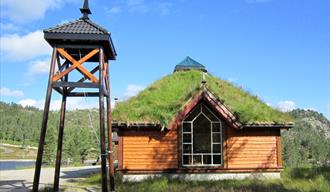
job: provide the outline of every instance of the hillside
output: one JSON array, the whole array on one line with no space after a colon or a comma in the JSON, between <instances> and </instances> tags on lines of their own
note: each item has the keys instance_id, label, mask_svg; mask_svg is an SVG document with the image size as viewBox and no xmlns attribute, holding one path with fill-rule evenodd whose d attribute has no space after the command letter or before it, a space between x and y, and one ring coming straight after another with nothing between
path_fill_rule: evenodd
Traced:
<instances>
[{"instance_id":1,"label":"hillside","mask_svg":"<svg viewBox=\"0 0 330 192\"><path fill-rule=\"evenodd\" d=\"M88 158L96 159L98 155L97 152L99 145L96 137L100 137L99 136L98 110L90 109L92 110L79 110L69 111L66 113L63 149L63 159L67 160L68 159L75 162L82 162ZM37 146L39 139L42 116L42 111L36 108L30 107L23 107L20 105L14 103L8 104L0 101L0 142L5 143L10 143L18 145L27 146L25 145ZM55 157L57 136L57 132L59 121L59 111L50 111L49 116L48 127L46 136L44 161L53 162ZM89 112L92 119L92 127L90 124L88 116Z\"/></svg>"},{"instance_id":2,"label":"hillside","mask_svg":"<svg viewBox=\"0 0 330 192\"><path fill-rule=\"evenodd\" d=\"M297 167L309 165L330 165L330 121L321 114L317 112L310 110L306 110L296 109L289 113L295 118L295 125L291 130L282 132L283 138L283 155L284 161L288 166Z\"/></svg>"},{"instance_id":3,"label":"hillside","mask_svg":"<svg viewBox=\"0 0 330 192\"><path fill-rule=\"evenodd\" d=\"M330 140L329 136L330 130L330 122L322 114L312 111L298 110L289 113L295 118L295 127L287 131L282 131L283 149L283 157L284 161L287 166L297 167L309 165L322 165L329 164L330 156ZM67 112L64 140L64 158L70 158L76 161L80 161L92 156L92 158L97 156L98 142L94 134L94 130L99 134L98 119L98 110L93 109L91 110L76 110ZM0 102L0 138L1 142L13 143L23 145L29 145L36 146L39 138L42 113L42 111L31 107L23 107L14 103L10 104ZM54 154L56 145L55 141L57 137L57 131L59 116L58 112L52 111L49 116L49 128L47 132L45 157L48 161L52 161L56 154ZM88 113L91 113L93 128L89 126Z\"/></svg>"}]
</instances>

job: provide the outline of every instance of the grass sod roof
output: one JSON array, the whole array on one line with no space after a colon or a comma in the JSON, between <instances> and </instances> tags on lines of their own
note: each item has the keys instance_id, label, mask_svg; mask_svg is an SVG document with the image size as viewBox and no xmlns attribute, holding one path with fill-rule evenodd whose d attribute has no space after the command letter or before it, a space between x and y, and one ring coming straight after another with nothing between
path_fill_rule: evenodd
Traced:
<instances>
[{"instance_id":1,"label":"grass sod roof","mask_svg":"<svg viewBox=\"0 0 330 192\"><path fill-rule=\"evenodd\" d=\"M113 117L114 121L131 123L144 122L148 122L159 123L167 127L171 121L191 98L201 90L202 71L191 70L189 71L181 71L168 75L152 84L137 95L125 101L118 102L113 112ZM291 117L286 113L284 113L270 107L260 100L257 96L253 96L244 90L225 81L208 74L206 75L207 87L217 98L237 116L240 122L244 124L257 123L267 123L271 124L276 123L287 123L291 121Z\"/></svg>"}]
</instances>

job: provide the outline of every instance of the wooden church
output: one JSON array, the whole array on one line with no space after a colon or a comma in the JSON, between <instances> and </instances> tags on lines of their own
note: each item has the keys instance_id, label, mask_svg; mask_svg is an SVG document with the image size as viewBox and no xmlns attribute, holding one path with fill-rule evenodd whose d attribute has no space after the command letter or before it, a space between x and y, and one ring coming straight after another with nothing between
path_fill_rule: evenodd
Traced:
<instances>
[{"instance_id":1,"label":"wooden church","mask_svg":"<svg viewBox=\"0 0 330 192\"><path fill-rule=\"evenodd\" d=\"M191 58L187 57L175 67L173 74L168 75L152 84L136 96L117 104L113 112L113 127L119 135L118 164L118 171L123 174L123 180L137 181L156 176L168 176L172 178L195 179L200 180L237 179L255 176L270 178L280 178L280 171L283 170L281 144L281 130L291 128L290 117L286 114L276 110L262 102L259 98L248 93L240 88L209 74L204 66Z\"/></svg>"}]
</instances>

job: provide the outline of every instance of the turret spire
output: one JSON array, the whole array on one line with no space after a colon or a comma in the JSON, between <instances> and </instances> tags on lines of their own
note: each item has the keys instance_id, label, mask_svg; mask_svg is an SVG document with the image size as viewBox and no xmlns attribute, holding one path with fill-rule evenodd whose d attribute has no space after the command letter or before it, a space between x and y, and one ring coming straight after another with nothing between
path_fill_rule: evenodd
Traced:
<instances>
[{"instance_id":1,"label":"turret spire","mask_svg":"<svg viewBox=\"0 0 330 192\"><path fill-rule=\"evenodd\" d=\"M92 13L91 12L89 8L89 5L88 0L84 0L84 2L83 6L80 10L82 14L83 14L82 19L89 19L88 15Z\"/></svg>"}]
</instances>

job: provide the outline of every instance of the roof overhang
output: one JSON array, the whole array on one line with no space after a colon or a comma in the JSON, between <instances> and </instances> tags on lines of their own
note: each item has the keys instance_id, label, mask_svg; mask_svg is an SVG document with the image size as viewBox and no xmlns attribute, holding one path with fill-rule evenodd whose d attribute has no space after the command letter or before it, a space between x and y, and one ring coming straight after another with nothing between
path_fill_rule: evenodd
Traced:
<instances>
[{"instance_id":1,"label":"roof overhang","mask_svg":"<svg viewBox=\"0 0 330 192\"><path fill-rule=\"evenodd\" d=\"M295 123L289 122L291 123L252 123L244 124L243 127L246 128L271 128L288 129L293 128L294 124Z\"/></svg>"},{"instance_id":2,"label":"roof overhang","mask_svg":"<svg viewBox=\"0 0 330 192\"><path fill-rule=\"evenodd\" d=\"M104 47L107 58L111 60L115 60L117 55L111 38L110 34L87 34L67 33L61 33L45 32L44 30L44 37L45 39L52 47L59 46L62 44L67 44L96 45L100 45Z\"/></svg>"},{"instance_id":3,"label":"roof overhang","mask_svg":"<svg viewBox=\"0 0 330 192\"><path fill-rule=\"evenodd\" d=\"M113 122L112 125L113 130L119 134L124 131L126 132L128 131L132 132L139 131L159 131L164 130L164 128L161 124L157 123L153 123L139 122L134 123L118 122Z\"/></svg>"}]
</instances>

